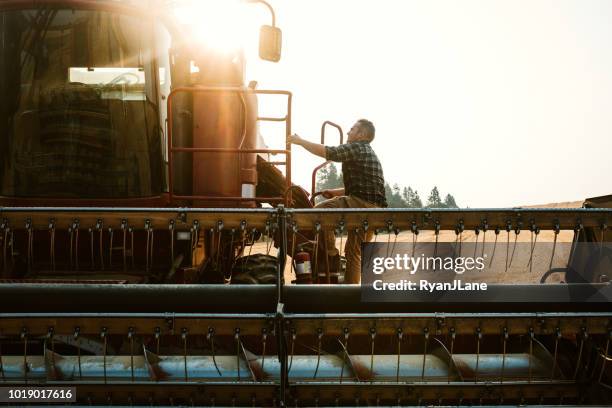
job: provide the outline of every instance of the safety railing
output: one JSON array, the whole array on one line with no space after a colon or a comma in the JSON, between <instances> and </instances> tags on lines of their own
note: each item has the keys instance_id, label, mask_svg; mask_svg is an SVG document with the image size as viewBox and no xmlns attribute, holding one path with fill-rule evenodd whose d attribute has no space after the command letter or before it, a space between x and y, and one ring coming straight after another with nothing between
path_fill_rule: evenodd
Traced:
<instances>
[{"instance_id":1,"label":"safety railing","mask_svg":"<svg viewBox=\"0 0 612 408\"><path fill-rule=\"evenodd\" d=\"M310 198L312 206L313 204L314 206L316 197L322 193L320 192L316 192L316 179L318 171L328 165L332 161L326 161L319 165L313 170L311 180L311 196ZM321 144L325 146L325 134L326 126L331 126L337 129L339 133L339 138L340 144L343 144L343 133L342 128L338 125L330 121L326 121L322 124L321 131Z\"/></svg>"},{"instance_id":2,"label":"safety railing","mask_svg":"<svg viewBox=\"0 0 612 408\"><path fill-rule=\"evenodd\" d=\"M291 92L280 90L263 90L235 87L181 87L173 90L168 97L168 130L168 154L169 198L171 203L175 200L222 201L231 202L251 202L256 203L267 202L276 204L280 203L291 202L291 145L288 140L291 133L292 96ZM179 195L174 193L174 153L184 153L231 154L238 154L239 161L238 165L240 170L241 154L285 154L285 160L271 162L276 165L285 165L286 187L287 194L276 197L252 197L230 196L188 195ZM173 101L177 94L186 92L199 93L236 94L240 96L241 102L244 112L245 123L243 124L240 145L236 148L202 148L179 146L174 146L172 134L174 121L173 114ZM246 94L263 95L282 95L287 97L287 114L283 117L257 117L257 121L285 122L285 149L258 149L244 148L247 127L246 122L248 105L245 100Z\"/></svg>"}]
</instances>

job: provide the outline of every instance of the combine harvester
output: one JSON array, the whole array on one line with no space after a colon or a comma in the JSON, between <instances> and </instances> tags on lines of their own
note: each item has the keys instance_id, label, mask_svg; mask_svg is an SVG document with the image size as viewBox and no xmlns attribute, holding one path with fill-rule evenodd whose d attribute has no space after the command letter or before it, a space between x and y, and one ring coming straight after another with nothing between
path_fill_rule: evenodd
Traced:
<instances>
[{"instance_id":1,"label":"combine harvester","mask_svg":"<svg viewBox=\"0 0 612 408\"><path fill-rule=\"evenodd\" d=\"M312 209L308 194L291 184L291 144L282 149L266 149L258 134L258 121L284 122L286 139L291 132L291 92L258 90L254 84L244 86L244 59L241 53L218 52L191 41L192 35L161 6L143 9L140 2L69 0L0 1L0 217L0 386L75 386L78 403L100 405L199 405L238 406L612 404L610 349L612 322L609 294L609 248L612 198L593 199L582 209L484 209L480 210ZM419 233L453 231L459 241L467 230L499 246L499 253L508 252L511 236L527 230L536 240L540 231L574 231L573 249L581 242L592 242L599 251L574 250L565 269L552 268L542 279L564 272L565 284L494 284L466 302L457 299L441 302L424 293L407 302L363 302L360 286L328 284L341 278L342 271L330 271L324 252L318 250L321 234L333 228L341 239L346 231L374 230L385 245L393 245L399 232L408 231L416 241ZM310 245L314 273L294 286L283 279L286 263ZM273 20L260 31L260 56L273 61L280 59L280 31ZM257 95L275 96L286 101L287 111L284 117L259 117ZM576 273L578 263L589 265L590 274Z\"/></svg>"}]
</instances>

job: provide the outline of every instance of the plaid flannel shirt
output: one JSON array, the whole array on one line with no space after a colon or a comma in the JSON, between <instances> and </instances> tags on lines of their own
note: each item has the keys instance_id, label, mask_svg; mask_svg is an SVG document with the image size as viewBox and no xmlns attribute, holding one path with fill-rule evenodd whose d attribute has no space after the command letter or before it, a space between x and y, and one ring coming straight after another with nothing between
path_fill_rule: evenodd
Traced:
<instances>
[{"instance_id":1,"label":"plaid flannel shirt","mask_svg":"<svg viewBox=\"0 0 612 408\"><path fill-rule=\"evenodd\" d=\"M333 147L326 146L326 159L336 162L342 162L342 171L345 190L345 195L352 195L382 207L388 207L385 196L384 177L382 167L378 159L369 142L357 141Z\"/></svg>"}]
</instances>

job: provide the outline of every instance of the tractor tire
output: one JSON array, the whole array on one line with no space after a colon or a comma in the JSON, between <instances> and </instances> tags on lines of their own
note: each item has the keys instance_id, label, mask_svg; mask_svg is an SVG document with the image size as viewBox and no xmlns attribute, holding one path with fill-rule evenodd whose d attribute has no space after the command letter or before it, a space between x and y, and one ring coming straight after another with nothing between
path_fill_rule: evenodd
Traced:
<instances>
[{"instance_id":1,"label":"tractor tire","mask_svg":"<svg viewBox=\"0 0 612 408\"><path fill-rule=\"evenodd\" d=\"M276 284L277 280L278 266L278 259L273 256L261 254L248 255L237 259L232 272L231 284Z\"/></svg>"}]
</instances>

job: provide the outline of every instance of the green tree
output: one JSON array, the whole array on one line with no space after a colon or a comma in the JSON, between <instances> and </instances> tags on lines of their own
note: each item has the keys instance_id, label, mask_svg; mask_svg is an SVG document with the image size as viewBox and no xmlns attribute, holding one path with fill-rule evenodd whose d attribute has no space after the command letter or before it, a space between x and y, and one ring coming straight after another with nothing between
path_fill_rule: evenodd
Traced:
<instances>
[{"instance_id":1,"label":"green tree","mask_svg":"<svg viewBox=\"0 0 612 408\"><path fill-rule=\"evenodd\" d=\"M342 174L338 172L338 170L334 163L331 163L330 165L322 168L318 173L316 184L316 190L321 191L327 189L332 189L344 187L343 186Z\"/></svg>"},{"instance_id":2,"label":"green tree","mask_svg":"<svg viewBox=\"0 0 612 408\"><path fill-rule=\"evenodd\" d=\"M415 190L414 193L412 202L410 204L411 208L423 208L423 205L422 200L421 200L417 190Z\"/></svg>"},{"instance_id":3,"label":"green tree","mask_svg":"<svg viewBox=\"0 0 612 408\"><path fill-rule=\"evenodd\" d=\"M427 207L432 208L443 208L443 203L440 197L439 191L438 190L436 186L434 186L428 198L427 203Z\"/></svg>"},{"instance_id":4,"label":"green tree","mask_svg":"<svg viewBox=\"0 0 612 408\"><path fill-rule=\"evenodd\" d=\"M385 183L385 195L389 207L394 208L423 208L424 206L417 190L413 190L410 186L401 187L397 182L392 185ZM342 174L333 163L328 166L323 168L319 171L316 183L317 191L339 188L343 187L343 181ZM440 192L435 185L428 198L426 207L431 208L459 208L454 198L451 194L446 194L444 200L441 199Z\"/></svg>"},{"instance_id":5,"label":"green tree","mask_svg":"<svg viewBox=\"0 0 612 408\"><path fill-rule=\"evenodd\" d=\"M408 208L413 208L412 204L414 200L414 193L411 187L404 187L403 191L402 192L402 198L405 202L406 203Z\"/></svg>"},{"instance_id":6,"label":"green tree","mask_svg":"<svg viewBox=\"0 0 612 408\"><path fill-rule=\"evenodd\" d=\"M387 202L389 207L398 208L406 208L408 203L404 201L400 192L400 187L396 182L387 194Z\"/></svg>"},{"instance_id":7,"label":"green tree","mask_svg":"<svg viewBox=\"0 0 612 408\"><path fill-rule=\"evenodd\" d=\"M447 194L444 200L444 206L447 208L458 208L458 206L454 198L451 194Z\"/></svg>"}]
</instances>

